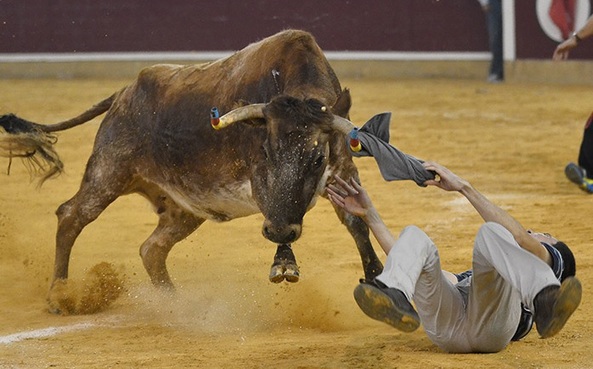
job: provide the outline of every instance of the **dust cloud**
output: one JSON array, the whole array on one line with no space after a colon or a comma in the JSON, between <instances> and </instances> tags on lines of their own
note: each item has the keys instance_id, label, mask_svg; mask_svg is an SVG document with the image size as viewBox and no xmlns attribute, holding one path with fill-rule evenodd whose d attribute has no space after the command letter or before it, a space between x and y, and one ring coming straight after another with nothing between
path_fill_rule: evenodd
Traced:
<instances>
[{"instance_id":1,"label":"dust cloud","mask_svg":"<svg viewBox=\"0 0 593 369\"><path fill-rule=\"evenodd\" d=\"M105 262L101 262L91 268L80 282L72 280L59 280L55 282L50 291L48 298L49 310L52 312L64 315L76 315L93 314L107 309L121 295L124 290L124 283L125 275L121 274L112 264Z\"/></svg>"}]
</instances>

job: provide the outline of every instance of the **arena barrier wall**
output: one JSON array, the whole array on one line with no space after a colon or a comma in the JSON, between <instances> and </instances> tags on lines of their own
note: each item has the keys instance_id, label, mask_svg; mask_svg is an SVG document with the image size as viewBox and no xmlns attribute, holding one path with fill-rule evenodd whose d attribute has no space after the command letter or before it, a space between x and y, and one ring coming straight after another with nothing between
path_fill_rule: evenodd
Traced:
<instances>
[{"instance_id":1,"label":"arena barrier wall","mask_svg":"<svg viewBox=\"0 0 593 369\"><path fill-rule=\"evenodd\" d=\"M477 0L356 0L346 1L340 0L285 2L270 0L235 1L179 0L173 2L133 0L106 0L102 2L79 0L75 2L35 0L8 0L3 2L0 18L0 78L133 78L142 67L158 63L199 63L219 58L262 38L287 28L303 29L313 33L339 75L346 78L415 78L420 77L485 79L490 56L484 15ZM560 38L559 28L551 21L549 10L554 0L503 0L505 74L507 81L531 81L535 82L593 84L593 40L586 40L564 63L551 63L551 55ZM574 28L580 27L591 11L593 0L575 0Z\"/></svg>"}]
</instances>

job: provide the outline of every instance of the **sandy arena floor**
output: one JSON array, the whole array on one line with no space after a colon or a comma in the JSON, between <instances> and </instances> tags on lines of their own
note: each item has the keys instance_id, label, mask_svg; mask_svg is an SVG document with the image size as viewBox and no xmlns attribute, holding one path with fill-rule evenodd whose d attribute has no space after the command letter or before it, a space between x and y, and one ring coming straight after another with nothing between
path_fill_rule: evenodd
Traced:
<instances>
[{"instance_id":1,"label":"sandy arena floor","mask_svg":"<svg viewBox=\"0 0 593 369\"><path fill-rule=\"evenodd\" d=\"M513 84L490 85L480 81L408 80L399 81L343 80L343 85L350 88L353 96L352 119L360 124L376 113L392 110L391 143L422 159L439 161L473 182L475 186L529 227L552 233L572 246L578 259L577 272L584 286L583 303L562 332L552 339L540 340L534 330L523 340L496 354L448 355L436 349L421 330L407 335L368 318L357 308L351 293L363 271L352 239L339 222L328 202L323 200L305 217L304 234L293 246L303 275L297 284L273 284L267 281L275 246L260 235L262 216L258 215L225 223L207 223L172 250L167 263L179 290L175 296L162 296L151 286L138 254L138 248L156 226L156 218L147 202L139 196L122 197L81 233L71 258L71 282L82 290L97 277L88 271L102 261L110 264L124 284L124 293L106 310L91 314L58 316L47 313L46 298L52 272L56 221L54 210L77 191L100 119L60 134L57 148L66 166L66 173L37 190L24 166L17 159L7 176L8 159L0 158L0 368L475 368L593 368L593 310L591 284L593 277L593 237L588 219L593 211L593 199L563 177L564 165L576 160L584 123L593 108L591 87ZM469 268L473 237L482 221L460 195L417 186L411 182L383 182L372 158L355 159L362 179L390 227L397 233L409 223L423 227L439 246L445 269L460 271ZM129 82L122 80L1 80L0 85L0 113L13 112L29 120L50 123L73 117Z\"/></svg>"}]
</instances>

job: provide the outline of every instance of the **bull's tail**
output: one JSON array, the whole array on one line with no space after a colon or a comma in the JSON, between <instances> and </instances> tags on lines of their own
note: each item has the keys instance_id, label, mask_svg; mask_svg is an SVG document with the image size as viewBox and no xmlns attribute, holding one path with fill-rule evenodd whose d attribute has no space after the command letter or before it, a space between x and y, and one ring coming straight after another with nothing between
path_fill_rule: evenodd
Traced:
<instances>
[{"instance_id":1,"label":"bull's tail","mask_svg":"<svg viewBox=\"0 0 593 369\"><path fill-rule=\"evenodd\" d=\"M78 116L65 121L49 125L38 124L20 118L12 114L0 116L0 126L4 131L0 130L0 156L9 158L8 173L10 173L10 169L13 158L23 158L26 165L32 176L40 177L39 185L49 178L56 176L63 172L64 165L53 147L58 138L51 133L65 130L82 124L106 112L111 106L117 95L117 93L100 102Z\"/></svg>"}]
</instances>

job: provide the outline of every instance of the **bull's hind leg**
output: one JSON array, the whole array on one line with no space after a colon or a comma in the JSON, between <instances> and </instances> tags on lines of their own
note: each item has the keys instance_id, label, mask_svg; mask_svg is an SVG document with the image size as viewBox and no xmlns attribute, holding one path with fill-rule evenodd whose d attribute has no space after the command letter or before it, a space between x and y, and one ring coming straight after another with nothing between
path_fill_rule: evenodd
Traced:
<instances>
[{"instance_id":1,"label":"bull's hind leg","mask_svg":"<svg viewBox=\"0 0 593 369\"><path fill-rule=\"evenodd\" d=\"M126 176L117 176L114 171L103 171L93 164L93 159L87 164L87 169L79 190L71 199L59 206L56 212L58 219L58 224L56 236L56 242L54 272L52 283L47 299L49 306L49 312L60 313L71 310L73 302L70 297L63 295L63 288L65 284L56 282L67 280L68 276L69 262L73 245L84 227L96 219L103 211L110 204L123 193L125 185L122 179ZM101 175L106 173L114 175L108 178Z\"/></svg>"},{"instance_id":2,"label":"bull's hind leg","mask_svg":"<svg viewBox=\"0 0 593 369\"><path fill-rule=\"evenodd\" d=\"M86 175L77 194L66 202L59 206L56 212L58 219L58 226L56 236L56 243L54 273L52 287L57 280L68 278L69 261L74 242L85 226L95 220L122 192L115 189L116 181L105 181L105 183L99 183L93 179L89 179Z\"/></svg>"},{"instance_id":3,"label":"bull's hind leg","mask_svg":"<svg viewBox=\"0 0 593 369\"><path fill-rule=\"evenodd\" d=\"M281 244L277 246L277 251L274 257L274 261L270 271L269 280L274 283L279 283L285 280L290 283L298 282L300 275L298 266L290 244Z\"/></svg>"},{"instance_id":4,"label":"bull's hind leg","mask_svg":"<svg viewBox=\"0 0 593 369\"><path fill-rule=\"evenodd\" d=\"M155 286L173 289L174 287L166 267L166 260L169 253L173 246L178 242L184 239L199 227L204 221L204 219L198 218L192 214L184 210L164 195L147 196L152 202L159 217L159 221L157 227L146 241L141 245L140 252L144 266L152 282Z\"/></svg>"}]
</instances>

